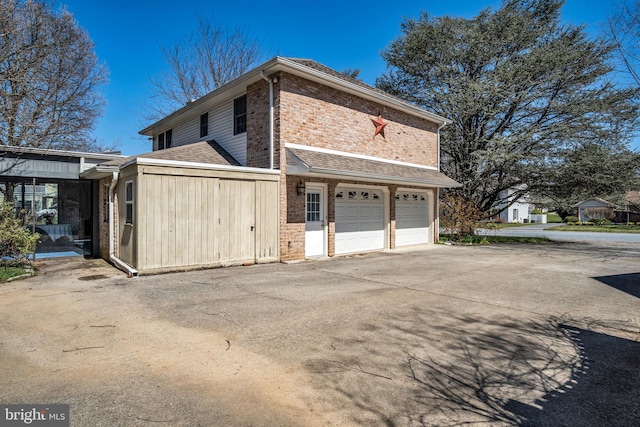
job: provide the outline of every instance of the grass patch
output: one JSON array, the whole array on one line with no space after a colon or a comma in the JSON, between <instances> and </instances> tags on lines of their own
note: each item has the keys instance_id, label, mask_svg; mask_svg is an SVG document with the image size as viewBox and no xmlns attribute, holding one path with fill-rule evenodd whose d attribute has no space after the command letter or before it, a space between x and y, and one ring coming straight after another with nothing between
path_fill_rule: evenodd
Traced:
<instances>
[{"instance_id":1,"label":"grass patch","mask_svg":"<svg viewBox=\"0 0 640 427\"><path fill-rule=\"evenodd\" d=\"M505 223L481 222L483 223L478 223L476 228L488 230L492 231L497 230L508 228L513 228L530 226L539 224L543 223L528 222L530 223Z\"/></svg>"},{"instance_id":2,"label":"grass patch","mask_svg":"<svg viewBox=\"0 0 640 427\"><path fill-rule=\"evenodd\" d=\"M491 230L496 230L505 228L509 228L526 226L530 226L536 223L506 223L482 222L484 223L479 223L477 224L477 228L479 228Z\"/></svg>"},{"instance_id":3,"label":"grass patch","mask_svg":"<svg viewBox=\"0 0 640 427\"><path fill-rule=\"evenodd\" d=\"M562 223L563 221L561 217L556 213L547 213L547 223Z\"/></svg>"},{"instance_id":4,"label":"grass patch","mask_svg":"<svg viewBox=\"0 0 640 427\"><path fill-rule=\"evenodd\" d=\"M542 243L549 242L550 239L542 237L529 237L507 236L476 235L475 235L473 236L467 236L458 242L462 244L481 245L489 244L510 243ZM451 242L450 235L444 234L440 234L440 243Z\"/></svg>"},{"instance_id":5,"label":"grass patch","mask_svg":"<svg viewBox=\"0 0 640 427\"><path fill-rule=\"evenodd\" d=\"M27 273L27 272L23 266L18 264L0 264L0 283L5 282L11 278L23 275Z\"/></svg>"},{"instance_id":6,"label":"grass patch","mask_svg":"<svg viewBox=\"0 0 640 427\"><path fill-rule=\"evenodd\" d=\"M629 233L640 234L640 225L604 225L600 226L592 225L566 225L564 226L554 227L550 230L559 231L568 231L591 232L618 233Z\"/></svg>"}]
</instances>

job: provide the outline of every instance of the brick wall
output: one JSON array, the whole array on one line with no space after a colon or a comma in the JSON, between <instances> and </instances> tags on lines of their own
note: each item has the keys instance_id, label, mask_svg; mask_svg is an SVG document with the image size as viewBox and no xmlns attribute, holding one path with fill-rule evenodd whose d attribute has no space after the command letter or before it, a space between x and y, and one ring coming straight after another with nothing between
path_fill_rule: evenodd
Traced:
<instances>
[{"instance_id":1,"label":"brick wall","mask_svg":"<svg viewBox=\"0 0 640 427\"><path fill-rule=\"evenodd\" d=\"M266 81L261 80L247 87L247 166L254 167L269 168L268 154L269 144L269 86Z\"/></svg>"},{"instance_id":2,"label":"brick wall","mask_svg":"<svg viewBox=\"0 0 640 427\"><path fill-rule=\"evenodd\" d=\"M281 142L293 143L318 147L436 167L438 163L437 136L437 124L397 110L392 108L384 107L371 101L283 72L279 81L280 99L280 106L282 110L282 122L279 136ZM373 138L375 127L370 119L377 118L379 113L388 124L385 129L385 139L380 134Z\"/></svg>"},{"instance_id":3,"label":"brick wall","mask_svg":"<svg viewBox=\"0 0 640 427\"><path fill-rule=\"evenodd\" d=\"M99 180L99 232L100 252L100 256L105 259L109 260L109 231L108 222L104 221L107 216L106 208L108 210L108 188L111 178L104 178Z\"/></svg>"},{"instance_id":4,"label":"brick wall","mask_svg":"<svg viewBox=\"0 0 640 427\"><path fill-rule=\"evenodd\" d=\"M338 183L380 186L379 184L365 182L291 176L286 176L286 160L285 143L293 143L437 167L437 125L431 122L319 84L285 73L279 73L279 83L274 84L275 101L275 166L281 165L280 212L280 252L282 261L299 260L305 258L305 195L297 196L296 187L301 181L327 183L328 235L327 249L329 257L335 255L335 191ZM264 155L268 142L268 83L264 81L250 86L248 90L248 152L249 166L268 167L268 156ZM395 195L398 185L388 185L389 192L390 248L395 248ZM370 118L376 118L379 113L388 124L385 129L385 138L379 135L373 140L374 126ZM249 154L254 148L257 154ZM260 119L265 125L257 124Z\"/></svg>"},{"instance_id":5,"label":"brick wall","mask_svg":"<svg viewBox=\"0 0 640 427\"><path fill-rule=\"evenodd\" d=\"M247 87L247 166L252 167L269 168L269 83L263 79ZM280 87L278 83L273 84L274 95L274 168L279 169L280 147L278 143L279 125L279 101ZM279 77L279 73L269 77Z\"/></svg>"},{"instance_id":6,"label":"brick wall","mask_svg":"<svg viewBox=\"0 0 640 427\"><path fill-rule=\"evenodd\" d=\"M110 259L109 248L109 223L103 220L109 215L105 210L108 210L108 198L109 186L111 182L111 177L100 179L99 184L99 198L100 202L99 211L99 228L100 250L100 255L103 259L108 260ZM118 234L117 195L114 195L114 216L113 220L114 224L114 233L113 240L114 250L117 255L118 247Z\"/></svg>"},{"instance_id":7,"label":"brick wall","mask_svg":"<svg viewBox=\"0 0 640 427\"><path fill-rule=\"evenodd\" d=\"M296 192L296 187L300 180L298 177L289 177L290 179L282 179L280 193L280 253L281 261L304 259L305 253L305 195L298 196Z\"/></svg>"}]
</instances>

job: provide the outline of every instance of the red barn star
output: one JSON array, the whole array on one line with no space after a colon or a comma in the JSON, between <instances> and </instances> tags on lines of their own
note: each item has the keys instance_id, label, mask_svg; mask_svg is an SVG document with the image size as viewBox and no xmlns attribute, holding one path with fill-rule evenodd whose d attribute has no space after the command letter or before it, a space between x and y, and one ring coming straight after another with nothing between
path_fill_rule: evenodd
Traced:
<instances>
[{"instance_id":1,"label":"red barn star","mask_svg":"<svg viewBox=\"0 0 640 427\"><path fill-rule=\"evenodd\" d=\"M371 119L371 120L376 128L374 133L373 140L379 133L384 138L385 138L384 129L385 127L388 123L383 120L380 114L379 115L377 119Z\"/></svg>"}]
</instances>

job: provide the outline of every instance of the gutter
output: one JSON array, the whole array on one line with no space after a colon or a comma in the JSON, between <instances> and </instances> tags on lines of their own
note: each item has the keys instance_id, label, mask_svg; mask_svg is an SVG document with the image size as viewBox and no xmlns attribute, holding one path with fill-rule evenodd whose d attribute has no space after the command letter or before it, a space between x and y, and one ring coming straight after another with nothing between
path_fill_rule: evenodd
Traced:
<instances>
[{"instance_id":1,"label":"gutter","mask_svg":"<svg viewBox=\"0 0 640 427\"><path fill-rule=\"evenodd\" d=\"M260 76L264 79L269 82L269 169L272 170L274 169L274 163L273 159L274 149L274 100L273 89L274 79L266 76L263 70L260 70Z\"/></svg>"},{"instance_id":2,"label":"gutter","mask_svg":"<svg viewBox=\"0 0 640 427\"><path fill-rule=\"evenodd\" d=\"M114 171L112 175L112 180L109 189L109 257L111 262L118 268L126 273L128 278L138 277L138 271L125 263L115 256L114 239L115 232L114 215L114 191L118 181L119 171Z\"/></svg>"}]
</instances>

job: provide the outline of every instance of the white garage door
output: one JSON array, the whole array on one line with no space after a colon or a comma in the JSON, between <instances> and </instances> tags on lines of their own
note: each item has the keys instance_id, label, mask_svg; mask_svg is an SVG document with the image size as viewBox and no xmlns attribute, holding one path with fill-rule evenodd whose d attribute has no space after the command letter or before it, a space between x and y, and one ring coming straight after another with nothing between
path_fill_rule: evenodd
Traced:
<instances>
[{"instance_id":1,"label":"white garage door","mask_svg":"<svg viewBox=\"0 0 640 427\"><path fill-rule=\"evenodd\" d=\"M404 246L425 243L429 243L429 226L428 203L428 195L424 193L408 192L398 192L395 197L396 201L396 246Z\"/></svg>"},{"instance_id":2,"label":"white garage door","mask_svg":"<svg viewBox=\"0 0 640 427\"><path fill-rule=\"evenodd\" d=\"M341 254L383 249L385 233L384 220L384 200L382 191L373 189L346 189L340 188L336 190L335 221L335 254Z\"/></svg>"}]
</instances>

